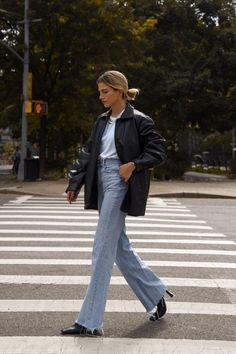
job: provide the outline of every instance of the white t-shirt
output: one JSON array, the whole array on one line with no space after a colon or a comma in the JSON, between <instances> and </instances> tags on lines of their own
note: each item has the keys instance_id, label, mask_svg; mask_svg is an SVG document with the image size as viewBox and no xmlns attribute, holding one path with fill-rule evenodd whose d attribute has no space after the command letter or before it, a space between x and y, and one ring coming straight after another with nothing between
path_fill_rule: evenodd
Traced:
<instances>
[{"instance_id":1,"label":"white t-shirt","mask_svg":"<svg viewBox=\"0 0 236 354\"><path fill-rule=\"evenodd\" d=\"M114 136L115 130L116 121L120 118L124 110L116 116L110 116L110 117L109 121L108 121L101 140L100 157L104 159L107 158L115 159L119 159L116 149Z\"/></svg>"}]
</instances>

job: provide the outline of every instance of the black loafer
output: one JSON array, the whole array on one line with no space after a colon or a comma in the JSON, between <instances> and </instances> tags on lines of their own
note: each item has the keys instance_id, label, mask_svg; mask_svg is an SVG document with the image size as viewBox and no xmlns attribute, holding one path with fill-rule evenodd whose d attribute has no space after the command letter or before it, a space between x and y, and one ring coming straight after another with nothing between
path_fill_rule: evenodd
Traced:
<instances>
[{"instance_id":1,"label":"black loafer","mask_svg":"<svg viewBox=\"0 0 236 354\"><path fill-rule=\"evenodd\" d=\"M72 335L89 336L93 337L103 336L104 334L102 329L97 329L91 330L83 326L76 323L73 326L64 328L61 330L61 334L64 335Z\"/></svg>"}]
</instances>

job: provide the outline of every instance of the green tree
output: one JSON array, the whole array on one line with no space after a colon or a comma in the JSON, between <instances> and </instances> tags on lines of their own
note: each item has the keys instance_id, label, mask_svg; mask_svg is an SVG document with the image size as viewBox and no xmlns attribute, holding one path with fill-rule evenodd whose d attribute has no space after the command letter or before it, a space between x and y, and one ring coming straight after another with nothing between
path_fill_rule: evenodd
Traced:
<instances>
[{"instance_id":1,"label":"green tree","mask_svg":"<svg viewBox=\"0 0 236 354\"><path fill-rule=\"evenodd\" d=\"M33 98L45 100L49 103L49 114L46 121L41 120L41 139L43 134L52 152L57 145L58 152L66 152L87 137L96 116L103 109L99 104L95 79L106 69L116 69L125 72L129 78L130 86L139 87L142 92L134 105L153 117L162 133L167 137L170 149L176 150L177 137L191 122L192 126L198 124L203 133L228 130L235 126L236 67L236 22L233 1L223 0L164 0L133 0L129 1L87 0L73 0L66 2L55 0L30 0L30 18L41 18L42 22L30 24L30 63L33 74ZM1 125L9 125L14 128L14 134L19 136L20 128L22 77L22 64L1 46L0 69L0 112ZM2 40L7 40L19 53L23 54L23 37L22 24L17 23L12 15L0 14L0 35ZM6 2L0 0L1 8L18 13L23 15L23 2L19 0L10 0ZM35 140L38 136L40 128L40 120L32 116L29 120L29 138Z\"/></svg>"},{"instance_id":2,"label":"green tree","mask_svg":"<svg viewBox=\"0 0 236 354\"><path fill-rule=\"evenodd\" d=\"M190 123L194 124L198 123L204 132L215 130L231 129L235 124L235 103L234 99L236 51L235 12L231 1L209 1L168 0L159 2L133 1L134 7L139 3L144 3L145 12L148 18L155 18L157 21L155 26L146 32L147 43L145 55L145 60L142 70L142 75L139 75L140 85L143 89L144 93L141 104L145 109L149 109L161 128L172 139ZM143 18L140 14L140 19L145 23Z\"/></svg>"},{"instance_id":3,"label":"green tree","mask_svg":"<svg viewBox=\"0 0 236 354\"><path fill-rule=\"evenodd\" d=\"M110 2L90 0L84 1L73 0L69 2L62 2L58 0L41 1L31 0L30 5L30 18L41 18L43 22L31 25L30 32L30 63L33 74L33 98L45 100L49 103L49 113L47 121L47 141L52 150L56 144L59 151L67 151L69 147L76 144L84 136L88 135L96 115L103 108L99 108L96 80L99 74L108 69L115 69L124 70L131 65L135 66L140 56L139 44L140 39L139 30L139 24L135 21L130 7L126 7L124 2ZM16 26L15 48L19 51L22 47L23 36L22 29ZM39 121L29 119L30 135L35 138L38 127ZM9 102L17 104L15 97L20 97L21 88L18 87L18 95L9 95ZM13 124L12 117L8 114L7 118L8 124ZM11 0L8 8L16 8L13 4L18 2ZM13 85L13 81L6 86L9 92ZM9 24L3 23L3 33ZM23 9L19 6L16 10L22 13ZM9 64L11 68L15 66L13 60ZM18 62L16 63L19 72L21 68Z\"/></svg>"},{"instance_id":4,"label":"green tree","mask_svg":"<svg viewBox=\"0 0 236 354\"><path fill-rule=\"evenodd\" d=\"M10 125L15 136L19 136L19 123L21 108L20 106L22 86L22 64L15 56L2 45L0 45L0 119L1 127L5 128ZM14 8L11 0L10 0L6 7L6 2L0 0L0 9L10 10L9 13L0 12L0 40L4 41L10 46L14 47L18 41L20 27L17 23L17 21L23 18L17 15L18 10L23 17L22 6L20 6L20 1L14 1ZM19 54L22 54L23 45L19 45L18 48ZM16 14L11 13L12 8L16 9Z\"/></svg>"},{"instance_id":5,"label":"green tree","mask_svg":"<svg viewBox=\"0 0 236 354\"><path fill-rule=\"evenodd\" d=\"M232 1L219 0L215 1L195 1L183 0L147 1L132 1L137 18L144 28L148 21L153 23L145 33L146 40L144 60L134 75L139 79L139 85L143 92L139 100L140 108L150 113L156 121L159 128L168 141L169 166L184 166L181 161L183 156L178 150L186 146L182 143L183 131L188 138L187 126L199 126L201 134L208 134L217 131L221 132L232 129L236 124L235 107L236 40L235 21L235 11ZM173 174L178 175L177 169ZM188 162L185 155L184 160ZM175 163L179 158L179 163Z\"/></svg>"}]
</instances>

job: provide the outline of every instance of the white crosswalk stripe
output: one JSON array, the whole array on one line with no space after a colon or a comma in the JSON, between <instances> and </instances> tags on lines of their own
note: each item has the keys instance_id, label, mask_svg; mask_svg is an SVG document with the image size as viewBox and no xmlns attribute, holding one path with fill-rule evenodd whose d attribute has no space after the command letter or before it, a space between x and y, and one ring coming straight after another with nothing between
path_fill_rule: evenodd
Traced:
<instances>
[{"instance_id":1,"label":"white crosswalk stripe","mask_svg":"<svg viewBox=\"0 0 236 354\"><path fill-rule=\"evenodd\" d=\"M14 214L12 215L0 215L0 220L3 219L13 219L11 218L18 219L36 219L34 218L41 219L49 219L53 220L56 219L61 220L61 216L59 215L36 215L38 214L32 215L23 215ZM183 223L200 224L204 224L207 222L200 220L179 220L167 219L151 218L145 217L147 218L142 218L140 217L138 221L151 222L149 221L155 222L176 223ZM63 215L63 219L66 220L78 220L78 215L74 216ZM83 216L83 220L98 220L98 216ZM127 220L127 224L129 224L128 222L132 220L132 219L128 217ZM131 222L130 225L134 225ZM1 220L0 223L1 225ZM149 225L144 225L147 226Z\"/></svg>"},{"instance_id":2,"label":"white crosswalk stripe","mask_svg":"<svg viewBox=\"0 0 236 354\"><path fill-rule=\"evenodd\" d=\"M0 205L0 214L9 214L9 215L18 213L22 213L22 211L25 211L27 215L31 213L44 214L42 213L52 214L56 214L56 215L60 214L67 215L65 214L72 215L81 215L85 216L85 213L83 208L70 210L69 208L44 206L44 207L39 206L39 207L35 206L27 207L21 205L20 209L19 211L19 207L15 206L10 206L10 208L7 204L2 210ZM191 218L195 218L198 217L194 214L177 213L161 212L153 212L155 213L150 212L146 212L145 216L167 216L178 217ZM97 211L88 210L86 211L87 215L97 216Z\"/></svg>"},{"instance_id":3,"label":"white crosswalk stripe","mask_svg":"<svg viewBox=\"0 0 236 354\"><path fill-rule=\"evenodd\" d=\"M36 275L32 276L22 275L0 275L0 284L60 284L69 285L73 284L84 285L88 285L90 280L90 276L42 276ZM198 287L215 288L236 289L236 279L201 279L172 278L167 278L163 277L162 279L167 286L177 286ZM117 276L112 276L110 285L128 285L126 281L123 277Z\"/></svg>"},{"instance_id":4,"label":"white crosswalk stripe","mask_svg":"<svg viewBox=\"0 0 236 354\"><path fill-rule=\"evenodd\" d=\"M52 259L44 258L35 259L26 258L22 259L18 258L10 259L5 258L0 260L0 264L4 265L68 265L66 266L74 265L78 265L91 266L91 259ZM199 262L185 261L187 262L181 261L168 261L144 260L147 265L160 268L161 267L169 267L192 268L213 268L236 269L236 263L218 262Z\"/></svg>"},{"instance_id":5,"label":"white crosswalk stripe","mask_svg":"<svg viewBox=\"0 0 236 354\"><path fill-rule=\"evenodd\" d=\"M204 237L209 238L207 237L220 238L226 238L225 234L210 232L212 233L206 232L188 232L182 231L184 232L168 231L157 231L149 230L151 231L141 230L142 231L136 230L130 230L130 232L128 232L133 234L131 235L154 236L162 236L160 237L169 236L175 236L180 237L178 236L185 237L183 236L190 237ZM36 229L38 230L30 229L31 230L25 229L7 229L3 228L5 229L0 229L0 233L7 234L54 234L58 235L60 234L67 235L65 234L76 235L89 235L94 236L95 232L95 230L91 231L92 230L68 230L66 229L62 231L61 229L56 229L58 230L52 229L45 229L47 230L41 229Z\"/></svg>"},{"instance_id":6,"label":"white crosswalk stripe","mask_svg":"<svg viewBox=\"0 0 236 354\"><path fill-rule=\"evenodd\" d=\"M46 226L76 226L81 227L86 226L84 227L90 226L95 228L97 224L96 222L63 222L55 221L57 222L37 221L22 221L14 220L14 225ZM150 223L152 224L144 223L134 223L128 222L126 223L127 227L133 227L138 228L142 227L149 228L167 228L194 229L201 229L210 230L213 228L209 226L187 225L174 225L166 224ZM12 225L12 221L0 221L0 225Z\"/></svg>"},{"instance_id":7,"label":"white crosswalk stripe","mask_svg":"<svg viewBox=\"0 0 236 354\"><path fill-rule=\"evenodd\" d=\"M41 354L54 354L58 353L63 354L91 354L95 353L102 354L120 353L125 354L149 353L162 354L172 353L187 354L197 354L201 353L206 354L212 353L217 354L227 353L228 354L234 354L236 351L236 343L232 341L204 340L200 341L196 340L176 339L166 339L140 338L136 339L132 338L82 338L47 337L38 336L32 337L14 337L4 337L1 341L1 353L8 354L30 354L34 353ZM154 347L156 351L152 351ZM32 352L32 347L35 350Z\"/></svg>"},{"instance_id":8,"label":"white crosswalk stripe","mask_svg":"<svg viewBox=\"0 0 236 354\"><path fill-rule=\"evenodd\" d=\"M0 300L0 312L56 312L75 312L82 306L83 300L44 300L30 300ZM202 314L213 315L236 316L236 307L232 304L204 303L174 302L170 302L168 306L169 313L180 314ZM106 308L106 312L118 312L129 313L144 312L144 308L140 302L136 300L107 300Z\"/></svg>"},{"instance_id":9,"label":"white crosswalk stripe","mask_svg":"<svg viewBox=\"0 0 236 354\"><path fill-rule=\"evenodd\" d=\"M65 238L61 237L19 237L21 236L15 237L8 237L4 236L6 237L0 237L0 242L13 242L17 241L28 242L39 242L37 241L44 242L78 242L78 243L82 242L86 242L93 243L93 238L91 237L79 237L81 238L75 237L69 237ZM145 239L138 238L134 239L130 238L130 241L136 243L161 243L188 244L192 244L225 245L235 245L235 242L230 240L199 240L169 239L151 239L143 238Z\"/></svg>"},{"instance_id":10,"label":"white crosswalk stripe","mask_svg":"<svg viewBox=\"0 0 236 354\"><path fill-rule=\"evenodd\" d=\"M161 272L161 278L177 296L167 304L168 314L155 330L161 329L162 323L177 323L173 339L171 329L165 328L169 335L168 339L156 338L144 338L149 335L143 329L144 339L132 335L119 338L119 331L112 332L113 317L124 319L123 315L127 313L132 317L131 322L143 324L139 317L146 314L143 306L132 293L115 264L110 286L111 292L107 301L106 312L106 323L111 326L109 336L102 339L76 338L58 337L57 319L61 317L60 312L67 316L78 311L82 304L84 291L89 283L92 246L98 216L96 211L84 210L81 196L76 204L68 205L63 197L54 198L46 197L33 197L29 195L14 198L0 207L0 309L1 317L20 328L20 335L8 337L9 333L1 331L0 344L0 354L95 353L109 354L119 347L118 353L201 353L236 353L236 344L232 338L216 338L209 329L209 340L193 340L194 336L181 331L181 327L194 317L194 329L200 331L204 318L212 329L218 316L223 321L235 321L236 307L233 300L236 287L236 278L233 272L236 267L234 259L236 255L235 242L222 233L218 232L174 198L149 198L146 215L135 219L131 217L127 217L127 232L134 247L148 266L157 267L157 273ZM36 336L34 331L23 332L29 318L35 319L41 313L55 320L54 327L56 332L45 337L43 319ZM129 320L122 325L130 331ZM221 292L221 296L215 297L216 291ZM209 300L203 298L206 292Z\"/></svg>"},{"instance_id":11,"label":"white crosswalk stripe","mask_svg":"<svg viewBox=\"0 0 236 354\"><path fill-rule=\"evenodd\" d=\"M153 248L139 248L137 247L135 248L138 253L145 253L152 254L150 253L161 254L181 254L204 255L217 255L236 256L236 251L213 250L193 249L171 249L159 248L161 249ZM21 252L77 252L84 253L88 252L88 253L92 252L92 247L52 247L48 246L42 247L24 247L18 246L20 247L8 246L10 247L0 247L0 252L8 252L12 251Z\"/></svg>"},{"instance_id":12,"label":"white crosswalk stripe","mask_svg":"<svg viewBox=\"0 0 236 354\"><path fill-rule=\"evenodd\" d=\"M74 222L52 221L22 221L14 220L14 225L27 225L34 226L32 225L39 226L91 226L95 228L97 224L96 222L84 222L82 221L78 222ZM137 223L129 222L129 221L126 223L127 227L134 227L141 228L139 227L153 228L157 227L158 228L164 228L193 229L212 230L212 227L208 226L190 225L179 225L163 224L153 223L149 224L143 223ZM0 221L0 225L12 225L12 221Z\"/></svg>"},{"instance_id":13,"label":"white crosswalk stripe","mask_svg":"<svg viewBox=\"0 0 236 354\"><path fill-rule=\"evenodd\" d=\"M29 204L31 203L27 203L24 207L21 206L22 209L29 209L27 208L34 209L32 208L39 209L43 209L47 208L57 210L57 209L62 210L71 210L69 209L76 210L84 210L83 204L73 205L64 205L64 203L50 204L52 205L45 203L38 203L40 204L35 203ZM164 207L148 206L148 210L153 212L154 211L164 211L164 212L168 211L172 211L182 213L190 213L190 210L189 210L185 208L180 208L174 207L176 208L168 207ZM5 207L9 209L16 209L20 208L18 204L14 204L10 206L9 204L4 204L4 208Z\"/></svg>"}]
</instances>

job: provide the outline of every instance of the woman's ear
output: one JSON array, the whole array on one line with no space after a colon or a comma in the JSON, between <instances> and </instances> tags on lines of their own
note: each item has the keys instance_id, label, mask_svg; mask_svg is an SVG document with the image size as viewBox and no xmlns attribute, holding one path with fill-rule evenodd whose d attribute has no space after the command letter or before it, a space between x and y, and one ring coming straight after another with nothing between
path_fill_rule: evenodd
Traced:
<instances>
[{"instance_id":1,"label":"woman's ear","mask_svg":"<svg viewBox=\"0 0 236 354\"><path fill-rule=\"evenodd\" d=\"M119 92L119 96L124 99L125 95L124 96L124 91L122 90L116 90Z\"/></svg>"}]
</instances>

